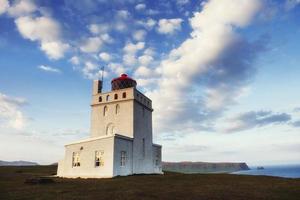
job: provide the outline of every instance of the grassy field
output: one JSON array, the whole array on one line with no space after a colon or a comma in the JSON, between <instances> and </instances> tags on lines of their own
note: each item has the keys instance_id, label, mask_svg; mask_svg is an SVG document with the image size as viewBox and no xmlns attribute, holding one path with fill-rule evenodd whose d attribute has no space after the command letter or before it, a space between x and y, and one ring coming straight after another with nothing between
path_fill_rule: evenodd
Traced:
<instances>
[{"instance_id":1,"label":"grassy field","mask_svg":"<svg viewBox=\"0 0 300 200\"><path fill-rule=\"evenodd\" d=\"M32 184L24 183L31 178L56 174L56 166L36 166L34 167L0 167L0 200L13 199L65 199L69 200L74 199L106 199L110 200L117 199L123 200L136 199L170 199L174 200L178 199L182 199L186 200L191 199L217 199L221 200L226 199L232 200L237 199L285 199L290 200L295 199L300 200L300 179L289 179L260 176L247 176L224 174L188 174L166 173L163 175L145 175L122 177L118 177L111 179L70 179L52 178L54 183Z\"/></svg>"}]
</instances>

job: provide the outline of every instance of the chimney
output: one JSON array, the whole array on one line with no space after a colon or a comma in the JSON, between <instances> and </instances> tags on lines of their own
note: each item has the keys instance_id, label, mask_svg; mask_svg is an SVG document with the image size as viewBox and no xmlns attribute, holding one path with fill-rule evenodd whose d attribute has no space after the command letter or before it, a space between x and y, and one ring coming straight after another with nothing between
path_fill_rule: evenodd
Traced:
<instances>
[{"instance_id":1,"label":"chimney","mask_svg":"<svg viewBox=\"0 0 300 200\"><path fill-rule=\"evenodd\" d=\"M93 83L93 95L96 95L102 92L102 81L100 80L94 80Z\"/></svg>"}]
</instances>

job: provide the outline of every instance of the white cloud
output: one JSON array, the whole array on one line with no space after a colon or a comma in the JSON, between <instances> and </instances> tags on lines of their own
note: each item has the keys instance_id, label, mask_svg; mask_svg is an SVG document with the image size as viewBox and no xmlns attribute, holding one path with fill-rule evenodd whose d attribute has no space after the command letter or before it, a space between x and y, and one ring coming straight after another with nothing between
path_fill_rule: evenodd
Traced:
<instances>
[{"instance_id":1,"label":"white cloud","mask_svg":"<svg viewBox=\"0 0 300 200\"><path fill-rule=\"evenodd\" d=\"M107 53L105 52L103 52L99 54L99 56L103 61L108 62L111 60L111 56Z\"/></svg>"},{"instance_id":2,"label":"white cloud","mask_svg":"<svg viewBox=\"0 0 300 200\"><path fill-rule=\"evenodd\" d=\"M176 4L181 6L189 3L189 0L177 0L176 3Z\"/></svg>"},{"instance_id":3,"label":"white cloud","mask_svg":"<svg viewBox=\"0 0 300 200\"><path fill-rule=\"evenodd\" d=\"M74 56L70 58L72 59L68 60L74 65L79 65L80 64L80 60L78 56Z\"/></svg>"},{"instance_id":4,"label":"white cloud","mask_svg":"<svg viewBox=\"0 0 300 200\"><path fill-rule=\"evenodd\" d=\"M58 59L63 57L65 52L71 47L67 44L60 41L52 41L50 42L42 42L41 45L41 49L47 54L49 58L54 59Z\"/></svg>"},{"instance_id":5,"label":"white cloud","mask_svg":"<svg viewBox=\"0 0 300 200\"><path fill-rule=\"evenodd\" d=\"M147 48L146 50L145 48L144 55L146 55L153 56L155 53L153 48Z\"/></svg>"},{"instance_id":6,"label":"white cloud","mask_svg":"<svg viewBox=\"0 0 300 200\"><path fill-rule=\"evenodd\" d=\"M130 42L126 44L123 49L124 51L125 52L129 54L134 54L138 51L143 49L145 45L145 43L144 42L140 42L136 43L137 44L131 43Z\"/></svg>"},{"instance_id":7,"label":"white cloud","mask_svg":"<svg viewBox=\"0 0 300 200\"><path fill-rule=\"evenodd\" d=\"M145 10L146 6L145 4L141 3L139 5L138 3L135 7L135 10L140 11Z\"/></svg>"},{"instance_id":8,"label":"white cloud","mask_svg":"<svg viewBox=\"0 0 300 200\"><path fill-rule=\"evenodd\" d=\"M135 44L130 42L124 46L123 51L126 53L123 56L123 63L128 66L132 66L136 64L137 62L136 53L141 50L144 49L145 45L145 43L143 42L139 42Z\"/></svg>"},{"instance_id":9,"label":"white cloud","mask_svg":"<svg viewBox=\"0 0 300 200\"><path fill-rule=\"evenodd\" d=\"M128 66L132 66L136 64L137 62L136 56L132 54L125 54L123 57L123 63Z\"/></svg>"},{"instance_id":10,"label":"white cloud","mask_svg":"<svg viewBox=\"0 0 300 200\"><path fill-rule=\"evenodd\" d=\"M143 41L144 40L147 33L145 30L138 30L133 33L133 38L137 41Z\"/></svg>"},{"instance_id":11,"label":"white cloud","mask_svg":"<svg viewBox=\"0 0 300 200\"><path fill-rule=\"evenodd\" d=\"M7 0L0 0L0 15L6 12L9 7L9 1Z\"/></svg>"},{"instance_id":12,"label":"white cloud","mask_svg":"<svg viewBox=\"0 0 300 200\"><path fill-rule=\"evenodd\" d=\"M108 43L112 43L115 41L113 39L109 34L105 33L106 34L101 34L100 37L103 41L104 42Z\"/></svg>"},{"instance_id":13,"label":"white cloud","mask_svg":"<svg viewBox=\"0 0 300 200\"><path fill-rule=\"evenodd\" d=\"M26 118L21 110L21 107L26 104L25 100L21 98L16 98L10 97L2 93L0 93L0 127L4 127L13 128L19 130L23 129L25 127L27 119Z\"/></svg>"},{"instance_id":14,"label":"white cloud","mask_svg":"<svg viewBox=\"0 0 300 200\"><path fill-rule=\"evenodd\" d=\"M108 66L110 68L111 72L115 74L117 76L119 76L121 74L126 73L126 69L124 68L122 64L118 63L109 63Z\"/></svg>"},{"instance_id":15,"label":"white cloud","mask_svg":"<svg viewBox=\"0 0 300 200\"><path fill-rule=\"evenodd\" d=\"M248 0L212 0L204 4L203 8L200 12L196 12L190 20L192 28L191 36L187 39L177 48L172 50L166 59L162 61L158 70L161 77L158 82L158 89L147 93L153 99L154 109L161 111L158 115L154 114L154 122L160 130L177 129L184 130L189 127L197 128L201 125L200 121L207 118L207 114L202 112L211 112L203 107L203 100L198 95L193 93L198 88L203 89L203 85L197 85L196 79L204 74L210 69L214 67L212 64L221 58L220 57L235 40L237 35L234 31L236 27L242 28L249 24L254 15L257 13L261 5L261 1L257 0L248 1ZM215 92L213 96L218 96L219 100L211 107L221 107L226 105L223 99L228 97L223 97L221 93ZM172 32L172 25L168 28L164 27L160 32ZM163 20L160 25L169 23ZM177 25L181 23L179 18ZM173 124L179 124L175 127Z\"/></svg>"},{"instance_id":16,"label":"white cloud","mask_svg":"<svg viewBox=\"0 0 300 200\"><path fill-rule=\"evenodd\" d=\"M148 68L145 66L140 66L135 72L135 76L140 77L148 77L152 75L152 71Z\"/></svg>"},{"instance_id":17,"label":"white cloud","mask_svg":"<svg viewBox=\"0 0 300 200\"><path fill-rule=\"evenodd\" d=\"M127 30L128 26L127 28L126 22L125 24L123 21L117 21L114 25L115 30L122 32L126 30Z\"/></svg>"},{"instance_id":18,"label":"white cloud","mask_svg":"<svg viewBox=\"0 0 300 200\"><path fill-rule=\"evenodd\" d=\"M157 23L154 19L150 18L149 18L145 21L137 21L137 25L138 24L145 27L145 28L149 30L153 28Z\"/></svg>"},{"instance_id":19,"label":"white cloud","mask_svg":"<svg viewBox=\"0 0 300 200\"><path fill-rule=\"evenodd\" d=\"M117 17L122 19L126 19L129 18L130 14L127 10L121 10L117 11Z\"/></svg>"},{"instance_id":20,"label":"white cloud","mask_svg":"<svg viewBox=\"0 0 300 200\"><path fill-rule=\"evenodd\" d=\"M102 38L96 37L89 37L91 38L87 38L82 44L80 48L81 51L87 53L95 53L99 51L103 43L104 42L100 39Z\"/></svg>"},{"instance_id":21,"label":"white cloud","mask_svg":"<svg viewBox=\"0 0 300 200\"><path fill-rule=\"evenodd\" d=\"M41 71L56 73L62 73L60 72L62 71L57 68L52 67L44 65L40 65L39 67L38 65L38 69L43 70Z\"/></svg>"},{"instance_id":22,"label":"white cloud","mask_svg":"<svg viewBox=\"0 0 300 200\"><path fill-rule=\"evenodd\" d=\"M16 24L19 31L25 39L26 38L27 38L33 41L39 40L48 42L49 41L53 41L60 37L60 28L58 23L52 19L47 17L41 17L33 18L29 16L25 16L27 17L21 17L16 19Z\"/></svg>"},{"instance_id":23,"label":"white cloud","mask_svg":"<svg viewBox=\"0 0 300 200\"><path fill-rule=\"evenodd\" d=\"M153 61L153 57L149 55L143 55L138 58L140 64L146 66L147 66Z\"/></svg>"},{"instance_id":24,"label":"white cloud","mask_svg":"<svg viewBox=\"0 0 300 200\"><path fill-rule=\"evenodd\" d=\"M37 10L37 8L35 4L34 4L32 0L19 0L21 1L16 1L8 10L8 14L11 16L15 17L27 15L32 13Z\"/></svg>"},{"instance_id":25,"label":"white cloud","mask_svg":"<svg viewBox=\"0 0 300 200\"><path fill-rule=\"evenodd\" d=\"M143 87L147 87L153 85L155 85L159 80L155 78L151 78L147 77L148 78L139 78L135 80L137 81L139 86Z\"/></svg>"},{"instance_id":26,"label":"white cloud","mask_svg":"<svg viewBox=\"0 0 300 200\"><path fill-rule=\"evenodd\" d=\"M60 38L61 36L60 26L56 21L51 18L42 16L43 17L38 17L34 18L30 16L23 16L25 17L20 17L15 20L18 30L24 38L29 39L32 41L39 41L42 49L50 58L54 59L58 59L63 57L65 52L69 49L69 45L62 42Z\"/></svg>"},{"instance_id":27,"label":"white cloud","mask_svg":"<svg viewBox=\"0 0 300 200\"><path fill-rule=\"evenodd\" d=\"M102 76L102 72L99 66L95 63L90 61L86 61L83 66L82 71L85 77L89 79L98 79ZM104 74L105 76L107 75L105 74Z\"/></svg>"},{"instance_id":28,"label":"white cloud","mask_svg":"<svg viewBox=\"0 0 300 200\"><path fill-rule=\"evenodd\" d=\"M88 30L89 29L91 33L96 35L102 33L107 33L109 31L110 27L108 24L91 24L88 26Z\"/></svg>"},{"instance_id":29,"label":"white cloud","mask_svg":"<svg viewBox=\"0 0 300 200\"><path fill-rule=\"evenodd\" d=\"M172 19L160 19L158 23L158 26L157 31L162 34L172 34L181 29L181 24L183 21L183 20L179 18L176 18Z\"/></svg>"}]
</instances>

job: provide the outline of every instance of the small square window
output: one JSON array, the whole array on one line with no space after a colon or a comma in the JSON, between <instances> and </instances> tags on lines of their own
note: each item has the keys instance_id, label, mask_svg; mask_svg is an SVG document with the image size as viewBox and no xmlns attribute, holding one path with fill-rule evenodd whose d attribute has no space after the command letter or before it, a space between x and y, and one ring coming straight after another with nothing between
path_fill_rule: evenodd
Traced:
<instances>
[{"instance_id":1,"label":"small square window","mask_svg":"<svg viewBox=\"0 0 300 200\"><path fill-rule=\"evenodd\" d=\"M72 161L72 167L80 167L80 153L78 152L73 152Z\"/></svg>"},{"instance_id":2,"label":"small square window","mask_svg":"<svg viewBox=\"0 0 300 200\"><path fill-rule=\"evenodd\" d=\"M104 166L104 160L103 155L104 157L104 151L95 151L95 167L99 167Z\"/></svg>"}]
</instances>

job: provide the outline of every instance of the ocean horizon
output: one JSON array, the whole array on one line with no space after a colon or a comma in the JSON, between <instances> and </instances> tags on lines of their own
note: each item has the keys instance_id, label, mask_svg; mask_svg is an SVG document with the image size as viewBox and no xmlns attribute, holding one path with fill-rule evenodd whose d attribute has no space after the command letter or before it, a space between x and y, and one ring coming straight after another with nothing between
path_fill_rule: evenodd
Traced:
<instances>
[{"instance_id":1,"label":"ocean horizon","mask_svg":"<svg viewBox=\"0 0 300 200\"><path fill-rule=\"evenodd\" d=\"M287 165L269 165L261 166L265 169L259 169L256 167L262 167L260 166L249 166L250 170L246 170L234 172L231 174L244 175L248 175L267 176L279 177L288 178L300 178L300 164L291 164Z\"/></svg>"}]
</instances>

